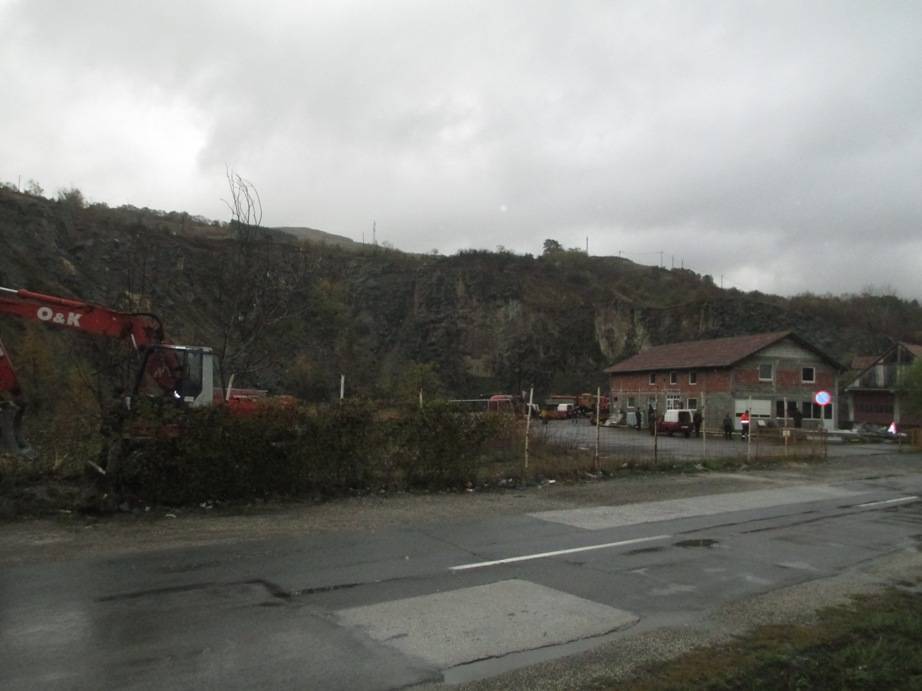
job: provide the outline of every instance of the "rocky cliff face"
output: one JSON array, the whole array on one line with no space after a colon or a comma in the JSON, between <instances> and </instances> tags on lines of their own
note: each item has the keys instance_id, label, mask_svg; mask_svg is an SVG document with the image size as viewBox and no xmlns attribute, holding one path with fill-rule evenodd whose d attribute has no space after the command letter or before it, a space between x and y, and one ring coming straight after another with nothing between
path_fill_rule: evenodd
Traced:
<instances>
[{"instance_id":1,"label":"rocky cliff face","mask_svg":"<svg viewBox=\"0 0 922 691\"><path fill-rule=\"evenodd\" d=\"M540 257L473 251L449 257L411 255L375 247L344 248L298 240L278 233L262 233L243 256L231 229L182 214L89 207L0 190L0 285L79 297L128 310L150 310L162 316L174 341L212 345L223 339L227 327L228 293L255 276L272 287L278 313L264 329L268 346L259 363L247 372L246 383L293 391L309 398L322 398L336 392L339 373L346 373L351 391L385 396L412 382L455 396L470 396L492 391L521 391L533 383L540 392L587 390L605 382L602 369L648 345L790 328L840 360L884 347L887 337L922 340L922 307L890 296L814 297L785 298L717 289L711 281L692 272L640 266L619 258L587 257L577 252L554 252ZM232 306L245 321L269 303L264 291L247 293L249 304ZM15 339L19 326L0 317L0 326L8 340Z\"/></svg>"}]
</instances>

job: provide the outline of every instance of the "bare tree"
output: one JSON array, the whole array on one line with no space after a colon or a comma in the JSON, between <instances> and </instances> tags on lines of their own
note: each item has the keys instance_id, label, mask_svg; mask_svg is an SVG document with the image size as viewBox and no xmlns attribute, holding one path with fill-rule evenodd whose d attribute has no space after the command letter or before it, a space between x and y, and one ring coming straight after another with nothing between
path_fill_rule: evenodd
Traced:
<instances>
[{"instance_id":1,"label":"bare tree","mask_svg":"<svg viewBox=\"0 0 922 691\"><path fill-rule=\"evenodd\" d=\"M244 381L273 365L273 346L277 326L286 318L292 289L286 258L287 246L274 241L271 231L261 227L263 210L259 194L254 184L228 167L227 178L230 199L222 199L231 214L231 236L219 278L215 283L217 294L219 337L215 350L218 361L218 374L222 388L226 387L230 375L234 374Z\"/></svg>"},{"instance_id":2,"label":"bare tree","mask_svg":"<svg viewBox=\"0 0 922 691\"><path fill-rule=\"evenodd\" d=\"M232 216L232 225L239 226L244 229L259 229L262 219L262 203L255 185L228 167L225 171L231 200L222 199L222 202L226 205Z\"/></svg>"}]
</instances>

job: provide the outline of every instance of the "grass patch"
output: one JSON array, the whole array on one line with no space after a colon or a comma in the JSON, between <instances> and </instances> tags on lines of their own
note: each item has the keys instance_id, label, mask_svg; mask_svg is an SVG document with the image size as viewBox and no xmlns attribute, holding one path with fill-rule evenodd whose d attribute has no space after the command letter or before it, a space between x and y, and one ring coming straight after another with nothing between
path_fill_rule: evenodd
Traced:
<instances>
[{"instance_id":1,"label":"grass patch","mask_svg":"<svg viewBox=\"0 0 922 691\"><path fill-rule=\"evenodd\" d=\"M616 688L631 691L720 691L734 689L862 689L922 689L922 592L892 589L882 594L855 598L850 605L821 610L814 626L764 626L728 645L695 650L669 663L649 667L632 680L615 683L602 680L594 688Z\"/></svg>"}]
</instances>

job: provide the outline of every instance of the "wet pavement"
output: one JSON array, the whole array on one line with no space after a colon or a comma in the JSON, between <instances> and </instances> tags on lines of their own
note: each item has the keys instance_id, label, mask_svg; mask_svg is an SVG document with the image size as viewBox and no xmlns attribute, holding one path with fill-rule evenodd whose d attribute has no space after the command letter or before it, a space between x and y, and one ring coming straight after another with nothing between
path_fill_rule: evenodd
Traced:
<instances>
[{"instance_id":1,"label":"wet pavement","mask_svg":"<svg viewBox=\"0 0 922 691\"><path fill-rule=\"evenodd\" d=\"M0 571L0 687L5 689L260 688L389 689L446 678L455 681L490 675L617 635L698 621L715 607L783 587L836 574L900 550L917 549L922 531L922 474L903 475L776 487L634 504L569 509L391 527L363 532L309 533L138 553L37 562Z\"/></svg>"}]
</instances>

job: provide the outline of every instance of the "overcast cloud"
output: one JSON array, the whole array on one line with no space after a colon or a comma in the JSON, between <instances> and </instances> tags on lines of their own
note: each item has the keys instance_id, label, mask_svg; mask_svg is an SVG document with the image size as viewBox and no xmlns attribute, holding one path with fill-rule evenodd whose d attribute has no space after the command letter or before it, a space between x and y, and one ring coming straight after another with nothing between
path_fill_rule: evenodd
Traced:
<instances>
[{"instance_id":1,"label":"overcast cloud","mask_svg":"<svg viewBox=\"0 0 922 691\"><path fill-rule=\"evenodd\" d=\"M242 3L234 1L0 0L0 181L38 180L48 192L75 185L92 201L186 211L226 220L224 171L226 163L254 182L263 196L266 225L306 225L362 240L376 220L379 240L409 251L504 247L539 254L545 237L598 254L619 254L649 264L674 261L743 289L777 293L859 291L870 285L891 286L903 297L922 297L922 2L639 2L522 0L518 2L351 1Z\"/></svg>"}]
</instances>

